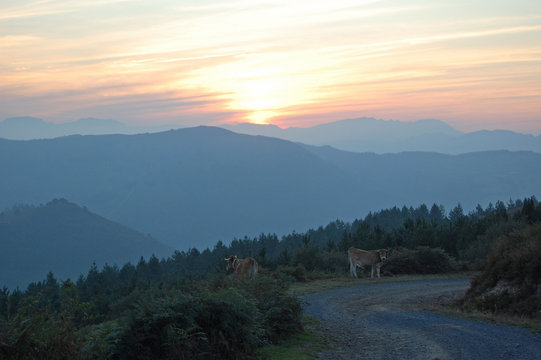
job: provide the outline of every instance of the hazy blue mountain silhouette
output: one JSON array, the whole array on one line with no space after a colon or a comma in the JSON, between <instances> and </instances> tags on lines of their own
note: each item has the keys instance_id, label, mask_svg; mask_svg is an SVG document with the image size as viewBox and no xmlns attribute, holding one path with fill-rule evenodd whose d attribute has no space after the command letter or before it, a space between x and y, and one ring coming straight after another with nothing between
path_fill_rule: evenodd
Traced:
<instances>
[{"instance_id":1,"label":"hazy blue mountain silhouette","mask_svg":"<svg viewBox=\"0 0 541 360\"><path fill-rule=\"evenodd\" d=\"M197 127L152 134L130 135L71 136L54 139L26 141L0 140L0 209L19 203L37 204L61 197L85 206L108 218L154 237L180 249L211 246L218 240L229 241L234 237L270 232L282 234L319 226L338 218L348 221L363 216L369 211L403 204L416 206L422 202L444 204L448 209L460 202L465 209L473 208L477 203L539 195L541 179L541 154L529 152L485 152L460 156L423 153L405 153L385 155L350 153L326 147L313 147L274 138L244 135L213 127Z\"/></svg>"},{"instance_id":2,"label":"hazy blue mountain silhouette","mask_svg":"<svg viewBox=\"0 0 541 360\"><path fill-rule=\"evenodd\" d=\"M463 134L442 121L431 119L421 120L413 122L405 122L389 120L379 120L372 118L360 118L338 121L307 128L292 128L282 129L273 125L240 124L232 126L224 125L223 127L232 131L245 134L270 136L317 146L329 145L342 150L357 152L394 153L409 151L420 151L453 154L493 150L530 151L541 152L541 137L502 130L490 131L486 130Z\"/></svg>"},{"instance_id":3,"label":"hazy blue mountain silhouette","mask_svg":"<svg viewBox=\"0 0 541 360\"><path fill-rule=\"evenodd\" d=\"M485 206L490 202L528 197L527 193L536 195L541 193L541 154L527 151L512 152L505 150L476 152L454 155L425 152L406 152L394 154L357 153L338 150L328 146L320 147L304 145L306 149L312 152L322 159L336 166L341 170L360 180L363 179L368 187L381 189L395 203L388 206L403 204L410 205L440 203L445 205L448 210L459 202L467 209L472 209L478 204Z\"/></svg>"},{"instance_id":4,"label":"hazy blue mountain silhouette","mask_svg":"<svg viewBox=\"0 0 541 360\"><path fill-rule=\"evenodd\" d=\"M223 128L242 134L268 136L318 146L329 145L341 150L357 152L394 153L409 151L419 151L458 154L480 151L500 150L541 152L541 136L537 136L502 130L489 131L485 130L468 133L461 132L439 120L429 119L407 122L369 118L359 118L342 120L307 128L293 128L282 129L273 125L240 124L236 125L222 125ZM114 120L90 118L59 124L50 123L37 118L27 117L5 119L0 124L0 138L20 140L51 138L76 134L87 135L155 133L177 127L172 125L154 126L129 126Z\"/></svg>"},{"instance_id":5,"label":"hazy blue mountain silhouette","mask_svg":"<svg viewBox=\"0 0 541 360\"><path fill-rule=\"evenodd\" d=\"M129 261L136 264L142 255L147 259L154 253L158 257L171 256L173 249L147 236L106 219L61 198L40 206L18 206L0 214L0 286L6 285L11 288L19 286L24 288L29 282L43 280L45 275L51 270L57 277L64 279L69 277L75 281L80 274L86 274L94 262L100 267L106 263L122 265Z\"/></svg>"},{"instance_id":6,"label":"hazy blue mountain silhouette","mask_svg":"<svg viewBox=\"0 0 541 360\"><path fill-rule=\"evenodd\" d=\"M171 126L157 126L153 127L133 126L129 126L121 122L109 119L86 118L64 123L58 124L47 122L41 119L32 117L16 117L6 119L0 122L0 138L18 140L45 139L77 134L82 135L124 134L132 134L163 131L171 128Z\"/></svg>"}]
</instances>

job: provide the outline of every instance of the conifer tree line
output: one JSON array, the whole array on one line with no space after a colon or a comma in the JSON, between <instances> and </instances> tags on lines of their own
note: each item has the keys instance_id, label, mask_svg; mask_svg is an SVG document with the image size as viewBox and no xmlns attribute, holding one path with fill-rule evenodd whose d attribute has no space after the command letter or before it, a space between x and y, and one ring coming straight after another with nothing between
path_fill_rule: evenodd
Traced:
<instances>
[{"instance_id":1,"label":"conifer tree line","mask_svg":"<svg viewBox=\"0 0 541 360\"><path fill-rule=\"evenodd\" d=\"M393 208L371 213L362 219L348 223L338 220L304 233L293 232L279 239L276 234L262 234L257 237L234 238L228 246L219 240L213 249L176 251L168 259L142 258L137 264L107 265L100 269L95 265L77 279L56 279L53 273L47 274L45 280L30 284L26 290L3 288L0 292L0 358L39 358L48 353L51 359L59 358L87 359L94 358L197 358L210 359L249 358L262 345L272 343L301 329L302 306L299 300L287 293L288 283L326 274L345 275L347 270L346 250L352 246L365 249L388 248L393 253L382 271L390 275L402 273L434 273L460 269L481 269L486 265L487 257L502 236L529 228L541 221L541 205L534 196L521 200L499 201L484 208L480 206L466 214L459 204L447 213L441 205ZM255 281L239 281L225 272L224 258L232 254L257 258L262 272Z\"/></svg>"}]
</instances>

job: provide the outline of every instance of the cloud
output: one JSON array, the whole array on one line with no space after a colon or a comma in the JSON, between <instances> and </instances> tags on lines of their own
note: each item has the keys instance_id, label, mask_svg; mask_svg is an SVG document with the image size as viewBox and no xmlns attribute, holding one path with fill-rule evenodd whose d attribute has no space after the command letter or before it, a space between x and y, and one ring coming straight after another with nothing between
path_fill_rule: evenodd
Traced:
<instances>
[{"instance_id":1,"label":"cloud","mask_svg":"<svg viewBox=\"0 0 541 360\"><path fill-rule=\"evenodd\" d=\"M66 116L83 117L94 111L108 118L116 116L143 119L172 119L179 113L203 120L206 114L244 121L322 121L318 113L336 119L333 115L400 116L400 108L405 118L433 111L429 116L486 117L495 106L487 98L502 98L501 107L512 108L522 114L538 111L533 103L541 98L536 80L541 77L541 50L539 46L541 6L520 0L511 3L474 0L467 2L450 2L386 0L301 0L293 2L284 0L185 1L158 1L90 0L71 1L49 0L24 2L7 0L0 5L0 22L6 30L0 38L0 51L1 103L11 111L30 108L61 118Z\"/></svg>"}]
</instances>

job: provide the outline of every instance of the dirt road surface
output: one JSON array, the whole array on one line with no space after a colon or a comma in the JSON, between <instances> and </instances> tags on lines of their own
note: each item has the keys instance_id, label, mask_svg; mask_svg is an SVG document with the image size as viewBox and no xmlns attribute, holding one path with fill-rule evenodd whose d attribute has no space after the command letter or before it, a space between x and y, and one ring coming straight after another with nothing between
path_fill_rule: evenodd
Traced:
<instances>
[{"instance_id":1,"label":"dirt road surface","mask_svg":"<svg viewBox=\"0 0 541 360\"><path fill-rule=\"evenodd\" d=\"M529 330L513 326L485 322L447 316L424 310L428 304L446 303L463 294L469 286L469 280L437 280L378 283L376 279L371 284L326 291L305 296L307 313L320 319L322 328L332 339L332 349L322 353L320 359L339 360L345 359L392 360L396 359L447 360L463 359L512 360L524 360L541 359L541 334L533 334Z\"/></svg>"}]
</instances>

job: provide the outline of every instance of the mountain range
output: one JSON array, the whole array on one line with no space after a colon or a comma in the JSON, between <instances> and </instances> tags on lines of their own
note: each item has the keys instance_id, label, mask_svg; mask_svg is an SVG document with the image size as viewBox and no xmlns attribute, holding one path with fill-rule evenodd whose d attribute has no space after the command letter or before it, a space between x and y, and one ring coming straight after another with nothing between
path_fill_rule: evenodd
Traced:
<instances>
[{"instance_id":1,"label":"mountain range","mask_svg":"<svg viewBox=\"0 0 541 360\"><path fill-rule=\"evenodd\" d=\"M524 151L533 151L541 153L541 136L537 136L504 130L484 130L468 133L461 132L439 120L430 119L407 122L369 118L358 118L333 122L306 128L297 128L293 127L282 129L273 125L242 124L234 125L222 125L227 129L238 133L269 136L312 145L321 146L328 145L342 150L356 152L394 153L410 151L416 151L435 152L449 154L461 154L471 152L497 150Z\"/></svg>"},{"instance_id":2,"label":"mountain range","mask_svg":"<svg viewBox=\"0 0 541 360\"><path fill-rule=\"evenodd\" d=\"M106 219L64 199L56 199L44 205L34 206L25 206L19 205L0 213L0 286L7 286L12 289L18 286L23 288L30 282L43 280L47 272L53 272L55 276L63 279L70 278L75 281L79 275L87 273L94 262L100 269L105 263L122 266L129 261L136 264L142 255L146 260L153 254L159 257L171 256L173 249L158 242L153 238Z\"/></svg>"},{"instance_id":3,"label":"mountain range","mask_svg":"<svg viewBox=\"0 0 541 360\"><path fill-rule=\"evenodd\" d=\"M357 153L338 150L331 147L315 147L275 138L240 134L216 127L196 127L150 134L126 135L67 136L62 138L22 141L0 139L0 210L18 203L39 204L54 198L64 198L91 209L102 216L146 234L175 248L182 249L211 247L219 240L229 242L233 237L254 236L264 232L283 234L319 226L337 218L347 221L364 216L368 212L397 205L442 204L448 209L460 203L467 211L479 203L485 206L491 201L521 198L541 193L541 154L530 152L493 151L454 155L419 152L392 154Z\"/></svg>"},{"instance_id":4,"label":"mountain range","mask_svg":"<svg viewBox=\"0 0 541 360\"><path fill-rule=\"evenodd\" d=\"M487 130L465 133L459 131L439 120L429 119L407 122L369 118L357 118L338 121L306 128L297 128L293 127L282 129L273 125L240 124L236 125L222 125L223 128L242 134L268 136L305 144L320 146L329 145L341 150L357 152L394 153L409 151L417 151L436 152L448 154L459 154L478 151L503 150L518 151L533 151L541 153L541 137L504 130ZM178 127L170 125L156 126L129 126L119 121L89 118L60 124L46 122L41 119L29 117L7 118L0 123L0 138L22 140L57 137L76 134L85 135L154 133Z\"/></svg>"},{"instance_id":5,"label":"mountain range","mask_svg":"<svg viewBox=\"0 0 541 360\"><path fill-rule=\"evenodd\" d=\"M42 139L52 138L76 134L81 135L125 134L133 134L169 130L172 126L156 126L152 127L138 126L129 126L119 121L108 119L86 118L59 124L47 122L41 119L32 117L12 117L0 122L0 138L19 140Z\"/></svg>"}]
</instances>

